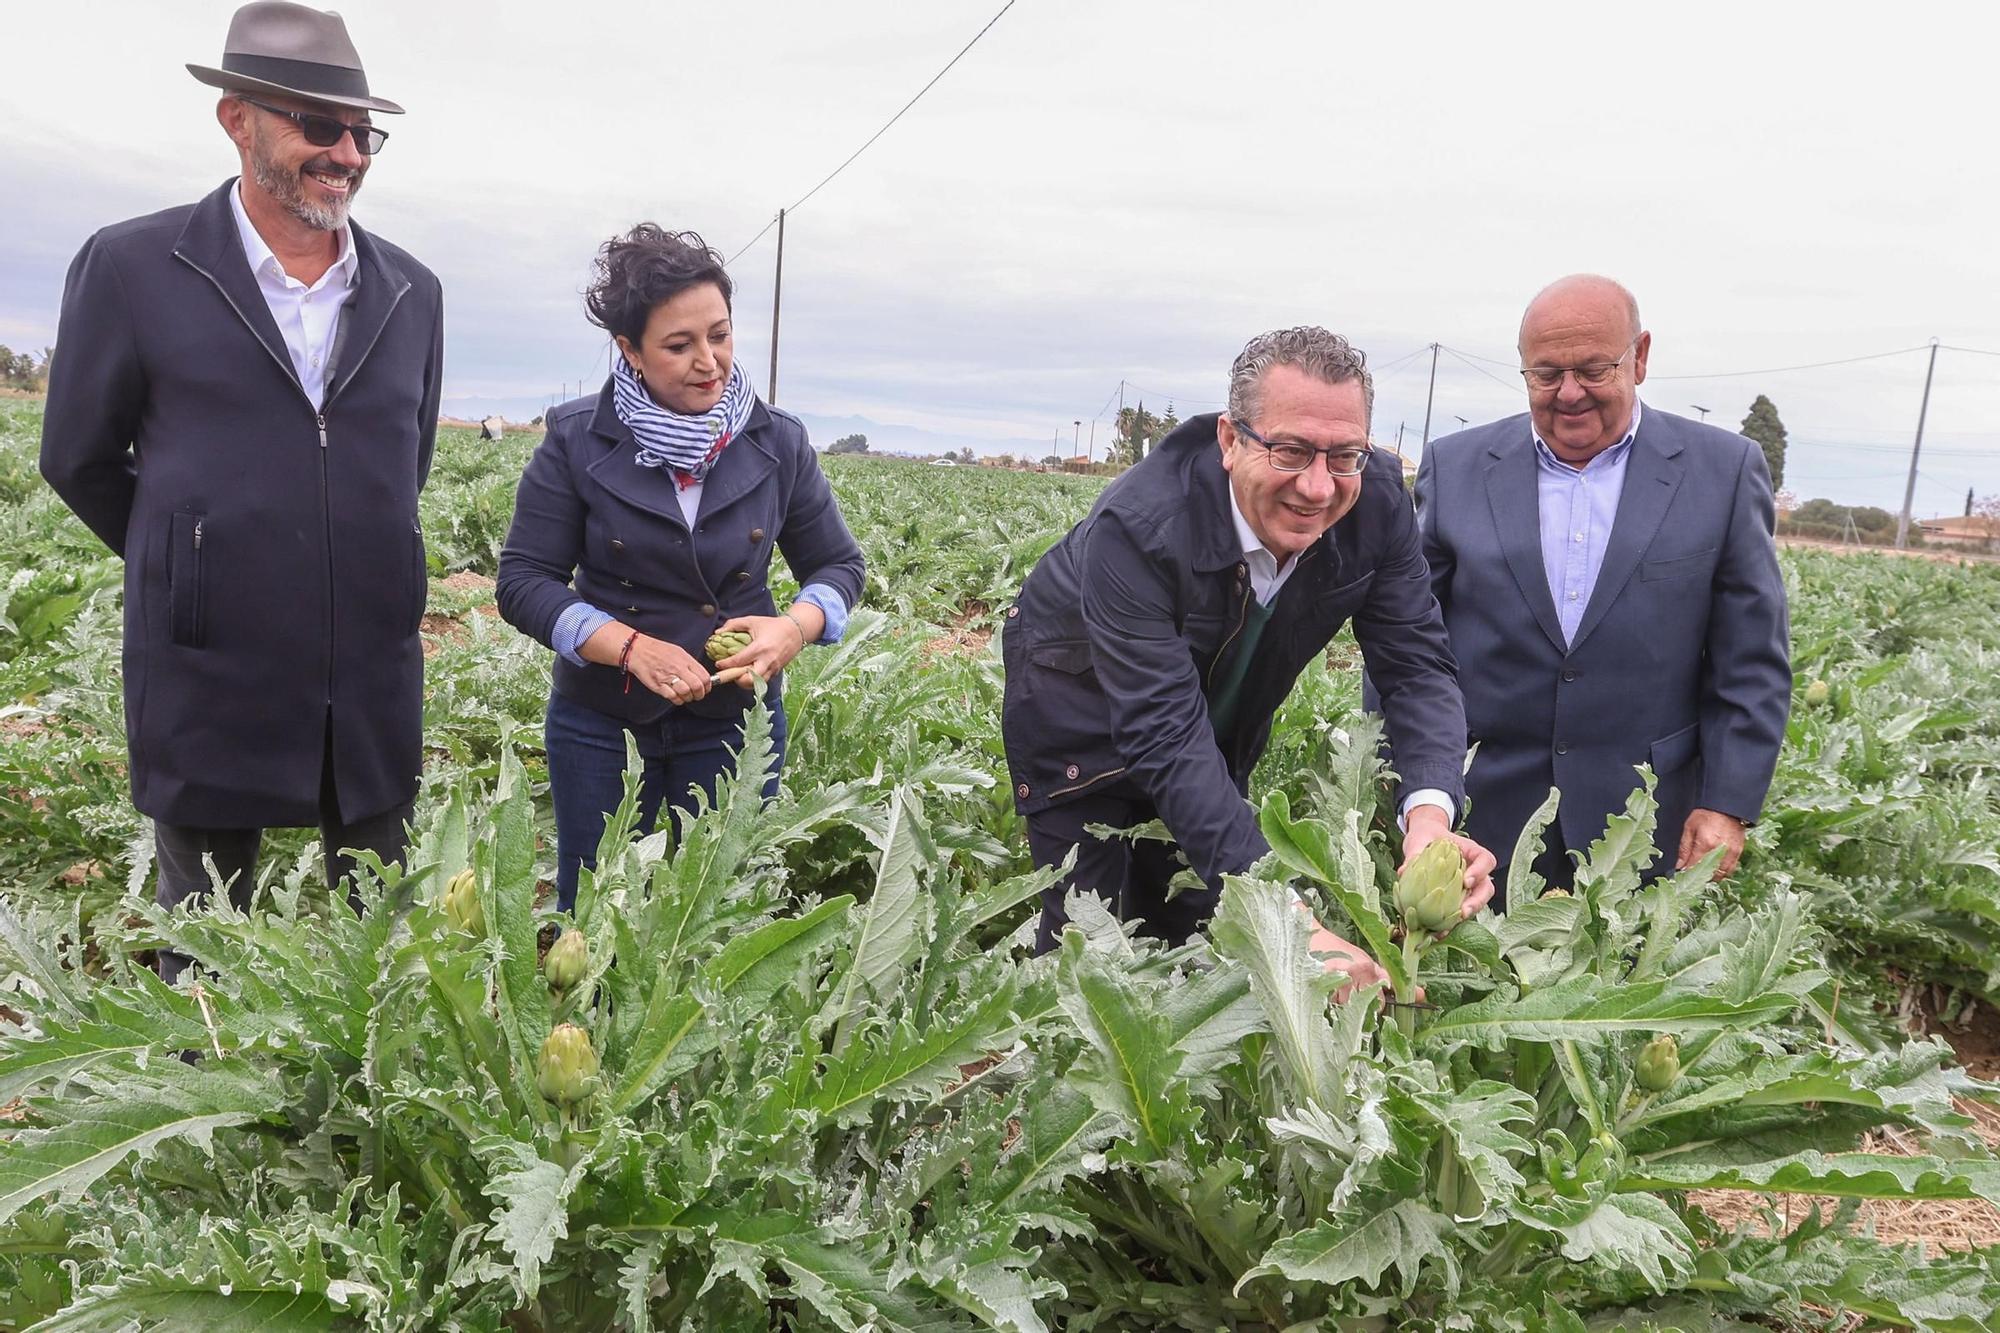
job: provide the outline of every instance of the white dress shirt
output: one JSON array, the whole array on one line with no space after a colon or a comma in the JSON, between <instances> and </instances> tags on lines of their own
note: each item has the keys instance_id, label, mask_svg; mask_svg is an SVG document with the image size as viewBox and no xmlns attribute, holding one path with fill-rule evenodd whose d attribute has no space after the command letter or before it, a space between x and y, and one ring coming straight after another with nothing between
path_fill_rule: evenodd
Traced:
<instances>
[{"instance_id":1,"label":"white dress shirt","mask_svg":"<svg viewBox=\"0 0 2000 1333\"><path fill-rule=\"evenodd\" d=\"M317 411L324 403L326 379L341 310L352 297L358 278L358 261L350 228L344 224L339 231L339 259L310 287L288 274L253 224L242 202L240 179L229 195L243 247L263 298L283 338L299 381Z\"/></svg>"},{"instance_id":2,"label":"white dress shirt","mask_svg":"<svg viewBox=\"0 0 2000 1333\"><path fill-rule=\"evenodd\" d=\"M1274 554L1268 550L1249 524L1230 485L1228 489L1231 514L1247 568L1253 593L1262 605L1270 606L1297 566L1298 558L1295 554L1279 566ZM1441 789L1425 788L1411 791L1401 804L1398 823L1406 823L1409 812L1418 805L1432 806L1444 812L1448 822L1456 820L1455 807L1448 793Z\"/></svg>"}]
</instances>

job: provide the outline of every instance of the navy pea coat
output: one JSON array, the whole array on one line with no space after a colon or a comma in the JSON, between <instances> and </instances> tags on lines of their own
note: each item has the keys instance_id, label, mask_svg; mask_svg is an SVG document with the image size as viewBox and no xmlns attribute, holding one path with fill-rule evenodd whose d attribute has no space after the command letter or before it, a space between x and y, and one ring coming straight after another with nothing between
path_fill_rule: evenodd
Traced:
<instances>
[{"instance_id":1,"label":"navy pea coat","mask_svg":"<svg viewBox=\"0 0 2000 1333\"><path fill-rule=\"evenodd\" d=\"M317 825L329 728L340 819L350 823L412 800L421 770L422 653L418 628L428 589L417 504L434 452L442 366L442 300L439 280L404 251L353 225L359 284L344 311L322 409L308 399L245 255L228 195L233 178L201 201L107 227L87 241L68 271L41 443L41 472L72 510L125 562L123 668L131 782L136 808L162 823L209 828Z\"/></svg>"},{"instance_id":2,"label":"navy pea coat","mask_svg":"<svg viewBox=\"0 0 2000 1333\"><path fill-rule=\"evenodd\" d=\"M1648 763L1659 777L1656 840L1661 861L1669 865L1691 808L1709 808L1751 823L1760 815L1784 736L1792 692L1786 597L1773 542L1773 492L1762 451L1742 436L1646 406L1641 415L1604 559L1573 641L1564 640L1542 557L1536 449L1527 413L1432 441L1421 461L1415 491L1426 556L1463 678L1470 738L1478 746L1468 774L1468 834L1496 853L1504 870L1525 822L1555 785L1561 790L1557 828L1570 851L1586 850L1639 782L1634 766Z\"/></svg>"},{"instance_id":3,"label":"navy pea coat","mask_svg":"<svg viewBox=\"0 0 2000 1333\"><path fill-rule=\"evenodd\" d=\"M1002 733L1018 811L1027 816L1088 795L1150 801L1199 876L1219 889L1222 874L1242 872L1269 849L1242 794L1269 738L1273 716L1301 672L1350 620L1369 670L1385 686L1382 707L1406 789L1436 788L1460 799L1465 723L1453 662L1397 460L1382 452L1369 459L1356 505L1303 553L1281 591L1243 682L1234 727L1218 736L1209 718L1208 695L1227 647L1243 625L1252 591L1233 519L1213 413L1190 419L1104 491L1088 516L1036 564L1007 618L1002 645L1006 671Z\"/></svg>"},{"instance_id":4,"label":"navy pea coat","mask_svg":"<svg viewBox=\"0 0 2000 1333\"><path fill-rule=\"evenodd\" d=\"M723 450L706 477L692 529L683 515L671 471L637 463L638 441L617 415L609 379L597 395L562 404L546 416L546 431L519 483L514 516L500 561L495 599L507 623L547 646L561 612L579 598L653 638L675 643L703 663L705 639L731 617L778 614L768 579L773 550L782 553L801 586L816 582L835 589L851 609L859 602L864 576L863 554L847 527L801 421L758 400L742 433ZM575 663L556 657L553 688L566 697L634 725L658 721L673 704L635 682L628 691L617 666ZM727 685L683 707L700 716L731 717L746 711L755 695ZM769 701L774 710L781 703L782 675L770 683Z\"/></svg>"}]
</instances>

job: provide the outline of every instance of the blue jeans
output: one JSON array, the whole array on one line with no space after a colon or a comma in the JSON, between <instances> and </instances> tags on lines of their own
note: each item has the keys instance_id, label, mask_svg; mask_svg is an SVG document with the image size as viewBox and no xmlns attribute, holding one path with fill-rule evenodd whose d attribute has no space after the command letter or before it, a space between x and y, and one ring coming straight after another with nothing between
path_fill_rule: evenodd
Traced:
<instances>
[{"instance_id":1,"label":"blue jeans","mask_svg":"<svg viewBox=\"0 0 2000 1333\"><path fill-rule=\"evenodd\" d=\"M702 717L673 708L657 722L632 726L552 691L546 713L545 740L558 841L557 901L562 912L573 911L582 866L594 867L606 820L622 799L627 730L633 735L642 761L639 830L651 832L664 799L672 811L693 811L692 787L699 787L712 803L719 778L733 771L733 751L742 744L742 715L724 719ZM781 706L772 715L772 744L781 766L786 733L786 717ZM777 795L779 774L775 765L764 788L767 800Z\"/></svg>"}]
</instances>

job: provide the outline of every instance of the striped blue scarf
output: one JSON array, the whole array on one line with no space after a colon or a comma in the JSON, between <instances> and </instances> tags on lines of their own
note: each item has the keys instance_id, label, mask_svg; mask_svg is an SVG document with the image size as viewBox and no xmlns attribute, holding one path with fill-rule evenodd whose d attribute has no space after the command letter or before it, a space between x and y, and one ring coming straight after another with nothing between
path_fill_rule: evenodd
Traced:
<instances>
[{"instance_id":1,"label":"striped blue scarf","mask_svg":"<svg viewBox=\"0 0 2000 1333\"><path fill-rule=\"evenodd\" d=\"M615 412L641 445L634 461L643 467L668 467L684 487L702 480L724 448L745 426L757 398L738 364L733 364L723 395L717 405L704 414L681 414L657 404L624 356L615 357L612 377Z\"/></svg>"}]
</instances>

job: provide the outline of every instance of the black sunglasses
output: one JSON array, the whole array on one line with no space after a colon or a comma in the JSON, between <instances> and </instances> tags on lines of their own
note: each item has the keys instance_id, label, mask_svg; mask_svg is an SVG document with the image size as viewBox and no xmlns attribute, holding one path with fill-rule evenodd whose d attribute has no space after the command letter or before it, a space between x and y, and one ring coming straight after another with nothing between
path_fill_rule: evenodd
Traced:
<instances>
[{"instance_id":1,"label":"black sunglasses","mask_svg":"<svg viewBox=\"0 0 2000 1333\"><path fill-rule=\"evenodd\" d=\"M239 94L239 100L272 114L295 121L309 145L325 148L336 146L343 135L351 135L358 151L364 155L371 156L378 152L388 137L388 133L365 122L350 125L334 117L285 110Z\"/></svg>"}]
</instances>

